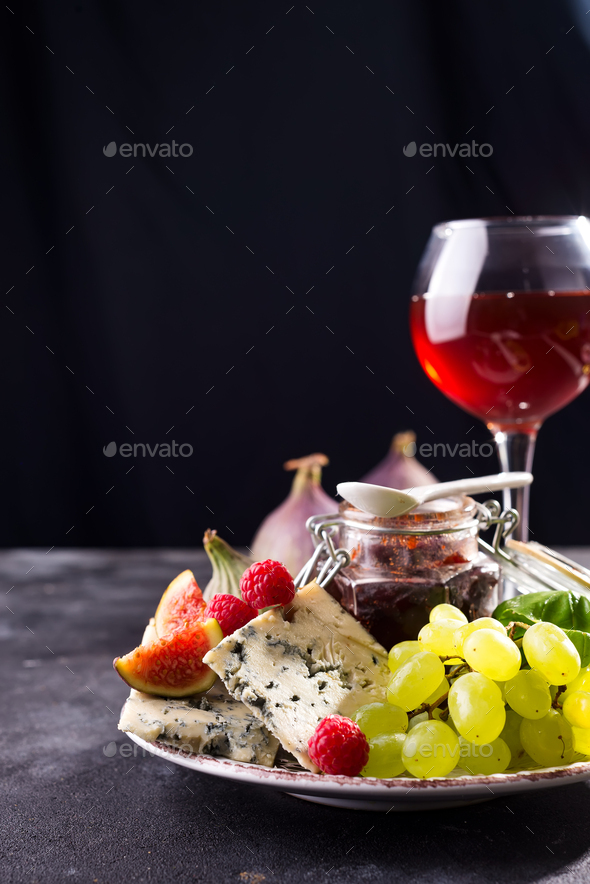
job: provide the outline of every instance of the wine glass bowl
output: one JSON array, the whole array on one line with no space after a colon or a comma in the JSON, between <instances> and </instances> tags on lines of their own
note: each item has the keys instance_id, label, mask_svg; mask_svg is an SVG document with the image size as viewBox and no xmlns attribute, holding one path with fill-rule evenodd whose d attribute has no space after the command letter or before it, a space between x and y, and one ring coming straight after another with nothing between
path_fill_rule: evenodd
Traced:
<instances>
[{"instance_id":1,"label":"wine glass bowl","mask_svg":"<svg viewBox=\"0 0 590 884\"><path fill-rule=\"evenodd\" d=\"M483 420L496 438L502 469L530 471L536 434L544 419L566 405L586 388L590 380L590 221L585 217L516 217L506 218L470 219L435 225L418 269L410 309L411 332L416 352L426 374L445 395L468 412ZM515 499L506 493L505 504L516 504L522 513L518 539L526 539L528 516L528 493L521 490Z\"/></svg>"}]
</instances>

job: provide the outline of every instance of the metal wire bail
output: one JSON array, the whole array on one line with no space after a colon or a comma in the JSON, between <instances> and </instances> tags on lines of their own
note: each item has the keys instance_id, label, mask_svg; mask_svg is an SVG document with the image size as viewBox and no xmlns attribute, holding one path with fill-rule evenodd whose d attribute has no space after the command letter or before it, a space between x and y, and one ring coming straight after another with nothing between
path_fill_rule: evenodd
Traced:
<instances>
[{"instance_id":1,"label":"metal wire bail","mask_svg":"<svg viewBox=\"0 0 590 884\"><path fill-rule=\"evenodd\" d=\"M306 527L311 534L315 547L313 554L294 580L296 589L306 585L310 580L320 558L325 554L326 558L315 581L324 589L339 571L350 564L351 558L349 552L343 548L336 548L334 542L339 526L343 522L338 514L320 514L307 520Z\"/></svg>"},{"instance_id":2,"label":"metal wire bail","mask_svg":"<svg viewBox=\"0 0 590 884\"><path fill-rule=\"evenodd\" d=\"M335 540L339 526L346 523L339 513L314 515L306 521L306 526L312 537L315 547L313 554L295 579L295 587L299 588L309 582L318 563L323 556L327 557L316 579L320 586L326 587L340 570L350 564L351 558L347 549L335 547ZM519 513L514 508L504 511L497 500L491 499L482 504L476 501L476 520L480 533L495 525L496 527L492 545L488 544L479 537L478 542L480 548L495 558L510 560L504 549L502 544L516 528L520 519ZM381 529L393 533L412 534L417 533L430 534L447 533L454 530L464 530L475 523L471 523L454 529L432 529L428 531L392 529Z\"/></svg>"},{"instance_id":3,"label":"metal wire bail","mask_svg":"<svg viewBox=\"0 0 590 884\"><path fill-rule=\"evenodd\" d=\"M480 531L484 531L494 525L496 526L493 540L491 545L486 542L479 537L478 542L481 549L496 558L509 559L501 544L513 533L520 521L520 516L517 510L513 508L503 511L499 502L495 500L488 500L483 504L476 502L478 510L478 520L480 524Z\"/></svg>"}]
</instances>

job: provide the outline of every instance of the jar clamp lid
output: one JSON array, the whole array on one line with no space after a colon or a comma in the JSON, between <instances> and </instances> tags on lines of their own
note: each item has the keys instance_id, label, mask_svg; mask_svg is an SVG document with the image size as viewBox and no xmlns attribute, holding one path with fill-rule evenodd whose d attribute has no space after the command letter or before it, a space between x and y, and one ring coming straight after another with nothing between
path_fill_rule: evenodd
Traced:
<instances>
[{"instance_id":1,"label":"jar clamp lid","mask_svg":"<svg viewBox=\"0 0 590 884\"><path fill-rule=\"evenodd\" d=\"M478 536L478 547L502 566L504 576L513 582L520 594L551 590L570 590L590 597L590 571L559 553L536 542L523 543L509 538L519 522L519 515L515 508L503 511L498 501L490 500L482 504L474 500L476 510L473 519L455 527L435 528L402 528L380 525L377 530L382 533L418 535L433 535L450 533L478 526L479 532L485 531L495 525L496 529L491 545ZM317 582L324 588L341 569L350 565L351 557L349 550L335 547L334 538L340 526L346 524L361 528L367 527L367 523L357 524L338 513L312 516L306 524L315 544L314 553L294 580L297 589L309 582L318 562L323 556L327 556L317 577Z\"/></svg>"}]
</instances>

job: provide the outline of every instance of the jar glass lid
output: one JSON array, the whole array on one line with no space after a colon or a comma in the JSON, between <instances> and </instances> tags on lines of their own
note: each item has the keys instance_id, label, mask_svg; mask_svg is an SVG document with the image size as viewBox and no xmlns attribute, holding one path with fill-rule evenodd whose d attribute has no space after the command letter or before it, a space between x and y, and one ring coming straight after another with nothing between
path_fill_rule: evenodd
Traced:
<instances>
[{"instance_id":1,"label":"jar glass lid","mask_svg":"<svg viewBox=\"0 0 590 884\"><path fill-rule=\"evenodd\" d=\"M486 544L486 552L492 555L502 566L503 574L515 584L519 592L524 594L548 590L569 590L590 597L590 571L567 557L539 543L533 541L526 543L508 538L501 549L493 550Z\"/></svg>"}]
</instances>

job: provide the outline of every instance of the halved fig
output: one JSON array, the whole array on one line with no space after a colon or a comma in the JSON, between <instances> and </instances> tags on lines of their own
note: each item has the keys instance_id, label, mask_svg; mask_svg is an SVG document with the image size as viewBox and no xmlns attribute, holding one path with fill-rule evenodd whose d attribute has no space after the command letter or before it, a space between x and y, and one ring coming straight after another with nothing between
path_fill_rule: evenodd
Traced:
<instances>
[{"instance_id":1,"label":"halved fig","mask_svg":"<svg viewBox=\"0 0 590 884\"><path fill-rule=\"evenodd\" d=\"M208 690L215 683L216 675L203 661L203 656L223 639L223 633L216 619L211 618L203 622L195 623L148 644L140 646L125 656L115 658L112 665L124 681L131 687L142 692L164 697L185 697Z\"/></svg>"},{"instance_id":2,"label":"halved fig","mask_svg":"<svg viewBox=\"0 0 590 884\"><path fill-rule=\"evenodd\" d=\"M206 606L202 593L191 570L185 570L172 581L162 596L155 615L155 626L158 636L162 638L178 629L184 628L185 623L192 624L202 620Z\"/></svg>"}]
</instances>

